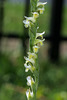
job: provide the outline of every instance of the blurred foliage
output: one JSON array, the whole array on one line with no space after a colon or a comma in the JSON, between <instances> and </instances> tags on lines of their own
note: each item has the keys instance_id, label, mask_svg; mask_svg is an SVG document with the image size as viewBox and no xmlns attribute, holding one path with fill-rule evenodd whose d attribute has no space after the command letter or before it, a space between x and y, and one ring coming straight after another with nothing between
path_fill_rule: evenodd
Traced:
<instances>
[{"instance_id":1,"label":"blurred foliage","mask_svg":"<svg viewBox=\"0 0 67 100\"><path fill-rule=\"evenodd\" d=\"M13 32L17 34L19 33L19 35L21 35L23 31L23 25L22 20L23 22L24 16L25 6L21 3L22 4L17 4L13 3L15 4L6 2L4 4L4 25L3 29L4 31L4 35L6 33L10 33L8 32L12 33Z\"/></svg>"},{"instance_id":2,"label":"blurred foliage","mask_svg":"<svg viewBox=\"0 0 67 100\"><path fill-rule=\"evenodd\" d=\"M16 60L16 63L14 60L14 65L12 61L14 59L10 60L8 56L1 54L0 55L0 86L4 84L2 83L12 83L18 85L16 84L20 85L24 84L22 85L25 86L25 76L23 64L23 60L21 56L19 59L19 56ZM18 62L18 63L17 64L17 62ZM19 70L18 71L18 69L19 69Z\"/></svg>"},{"instance_id":3,"label":"blurred foliage","mask_svg":"<svg viewBox=\"0 0 67 100\"><path fill-rule=\"evenodd\" d=\"M60 63L57 64L53 64L51 63L50 62L48 63L48 62L45 62L46 63L42 62L42 67L40 67L40 71L42 71L40 72L42 74L40 75L40 84L46 84L46 86L48 86L51 87L52 90L54 88L58 89L58 85L59 87L67 90L66 84L67 85L66 75L67 76L67 67L66 67L67 66L67 62L64 61L64 62L62 61ZM43 76L43 78L41 78ZM63 62L63 63L62 62ZM65 63L64 63L65 62ZM64 86L65 86L65 87Z\"/></svg>"},{"instance_id":4,"label":"blurred foliage","mask_svg":"<svg viewBox=\"0 0 67 100\"><path fill-rule=\"evenodd\" d=\"M20 88L14 86L9 84L6 84L2 86L0 90L0 100L25 100L25 98L26 98L24 93L22 88L22 92Z\"/></svg>"}]
</instances>

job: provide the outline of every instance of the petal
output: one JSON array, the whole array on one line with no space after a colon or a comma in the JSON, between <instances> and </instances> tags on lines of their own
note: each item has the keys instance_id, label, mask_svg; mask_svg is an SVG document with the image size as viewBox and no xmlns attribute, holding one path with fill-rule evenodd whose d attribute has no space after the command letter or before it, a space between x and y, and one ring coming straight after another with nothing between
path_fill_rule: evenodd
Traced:
<instances>
[{"instance_id":1,"label":"petal","mask_svg":"<svg viewBox=\"0 0 67 100\"><path fill-rule=\"evenodd\" d=\"M28 86L32 86L33 83L35 83L33 78L30 76L29 76L25 79L27 79L27 84Z\"/></svg>"},{"instance_id":2,"label":"petal","mask_svg":"<svg viewBox=\"0 0 67 100\"><path fill-rule=\"evenodd\" d=\"M34 23L36 21L34 17L29 17L25 16L25 17L28 21L32 21Z\"/></svg>"},{"instance_id":3,"label":"petal","mask_svg":"<svg viewBox=\"0 0 67 100\"><path fill-rule=\"evenodd\" d=\"M28 76L27 79L27 85L31 86L31 80L32 82L31 77L32 76Z\"/></svg>"},{"instance_id":4,"label":"petal","mask_svg":"<svg viewBox=\"0 0 67 100\"><path fill-rule=\"evenodd\" d=\"M37 4L37 8L38 6L42 6L46 4L47 4L47 2L41 3L43 2L38 2Z\"/></svg>"},{"instance_id":5,"label":"petal","mask_svg":"<svg viewBox=\"0 0 67 100\"><path fill-rule=\"evenodd\" d=\"M46 39L40 40L41 39L36 39L35 41L35 45L43 46L41 45L43 45L43 41Z\"/></svg>"},{"instance_id":6,"label":"petal","mask_svg":"<svg viewBox=\"0 0 67 100\"><path fill-rule=\"evenodd\" d=\"M26 94L28 100L30 98L28 97L33 97L33 91L30 91L30 89L27 89Z\"/></svg>"},{"instance_id":7,"label":"petal","mask_svg":"<svg viewBox=\"0 0 67 100\"><path fill-rule=\"evenodd\" d=\"M26 94L27 98L29 98L29 89L27 89Z\"/></svg>"},{"instance_id":8,"label":"petal","mask_svg":"<svg viewBox=\"0 0 67 100\"><path fill-rule=\"evenodd\" d=\"M24 64L25 68L26 68L30 69L31 67L31 65L27 65L26 63Z\"/></svg>"},{"instance_id":9,"label":"petal","mask_svg":"<svg viewBox=\"0 0 67 100\"><path fill-rule=\"evenodd\" d=\"M24 20L23 23L24 23L26 28L28 28L30 26L30 22L28 20Z\"/></svg>"},{"instance_id":10,"label":"petal","mask_svg":"<svg viewBox=\"0 0 67 100\"><path fill-rule=\"evenodd\" d=\"M36 33L36 38L40 36L44 35L45 31L42 33Z\"/></svg>"},{"instance_id":11,"label":"petal","mask_svg":"<svg viewBox=\"0 0 67 100\"><path fill-rule=\"evenodd\" d=\"M28 72L29 69L28 70L26 67L25 72Z\"/></svg>"},{"instance_id":12,"label":"petal","mask_svg":"<svg viewBox=\"0 0 67 100\"><path fill-rule=\"evenodd\" d=\"M24 57L25 60L32 63L33 65L35 63L34 59L30 58L32 59L30 59L26 57Z\"/></svg>"}]
</instances>

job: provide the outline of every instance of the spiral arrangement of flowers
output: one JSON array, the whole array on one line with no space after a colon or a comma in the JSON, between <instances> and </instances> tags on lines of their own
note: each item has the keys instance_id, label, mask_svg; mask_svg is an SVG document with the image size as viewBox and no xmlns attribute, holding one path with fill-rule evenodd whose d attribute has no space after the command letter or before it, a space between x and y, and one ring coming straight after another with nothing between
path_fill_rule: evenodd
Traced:
<instances>
[{"instance_id":1,"label":"spiral arrangement of flowers","mask_svg":"<svg viewBox=\"0 0 67 100\"><path fill-rule=\"evenodd\" d=\"M23 21L25 28L29 28L29 38L30 36L29 43L29 52L27 54L29 55L26 57L24 57L25 61L25 65L24 63L25 68L25 72L28 72L30 69L31 73L32 71L33 77L29 76L25 79L27 79L27 85L29 86L29 90L28 88L26 92L27 100L36 100L36 95L38 86L39 78L39 72L38 57L38 52L39 48L43 45L43 41L46 39L43 39L43 34L44 36L45 31L41 33L39 33L37 32L38 28L39 28L37 24L37 20L40 14L44 14L43 13L45 9L44 6L46 6L44 5L48 3L47 2L41 3L43 2L39 2L39 0L30 0L31 8L31 17L23 16L25 17L25 21L24 19Z\"/></svg>"}]
</instances>

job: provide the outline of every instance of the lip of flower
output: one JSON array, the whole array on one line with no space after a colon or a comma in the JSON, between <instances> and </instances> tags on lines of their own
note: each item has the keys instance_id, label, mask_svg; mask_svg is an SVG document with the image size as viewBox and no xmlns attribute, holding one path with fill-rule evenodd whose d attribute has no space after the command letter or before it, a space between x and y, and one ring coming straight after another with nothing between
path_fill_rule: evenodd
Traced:
<instances>
[{"instance_id":1,"label":"lip of flower","mask_svg":"<svg viewBox=\"0 0 67 100\"><path fill-rule=\"evenodd\" d=\"M45 31L41 33L36 33L36 39L38 37L42 37L43 39L43 36L45 32Z\"/></svg>"},{"instance_id":2,"label":"lip of flower","mask_svg":"<svg viewBox=\"0 0 67 100\"><path fill-rule=\"evenodd\" d=\"M30 76L29 76L25 79L27 79L27 85L29 86L33 86L31 85L35 83L33 78Z\"/></svg>"},{"instance_id":3,"label":"lip of flower","mask_svg":"<svg viewBox=\"0 0 67 100\"><path fill-rule=\"evenodd\" d=\"M29 59L33 58L33 59L37 58L37 55L34 53L28 52L28 57Z\"/></svg>"},{"instance_id":4,"label":"lip of flower","mask_svg":"<svg viewBox=\"0 0 67 100\"><path fill-rule=\"evenodd\" d=\"M27 89L26 94L28 100L29 100L29 97L33 97L33 90L31 93L30 89Z\"/></svg>"},{"instance_id":5,"label":"lip of flower","mask_svg":"<svg viewBox=\"0 0 67 100\"><path fill-rule=\"evenodd\" d=\"M38 8L37 10L41 13L39 14L43 14L43 11L46 9L42 8Z\"/></svg>"},{"instance_id":6,"label":"lip of flower","mask_svg":"<svg viewBox=\"0 0 67 100\"><path fill-rule=\"evenodd\" d=\"M39 47L35 45L34 47L33 45L33 50L36 54L38 51Z\"/></svg>"},{"instance_id":7,"label":"lip of flower","mask_svg":"<svg viewBox=\"0 0 67 100\"><path fill-rule=\"evenodd\" d=\"M34 17L30 17L24 16L26 19L27 20L32 22L35 23L36 21Z\"/></svg>"},{"instance_id":8,"label":"lip of flower","mask_svg":"<svg viewBox=\"0 0 67 100\"><path fill-rule=\"evenodd\" d=\"M38 2L37 5L37 7L41 6L45 6L43 5L47 4L47 2L41 3L43 2Z\"/></svg>"},{"instance_id":9,"label":"lip of flower","mask_svg":"<svg viewBox=\"0 0 67 100\"><path fill-rule=\"evenodd\" d=\"M38 18L39 17L39 13L37 12L33 12L33 16L34 18Z\"/></svg>"},{"instance_id":10,"label":"lip of flower","mask_svg":"<svg viewBox=\"0 0 67 100\"><path fill-rule=\"evenodd\" d=\"M30 26L30 22L28 20L24 20L23 23L24 23L26 28L28 28Z\"/></svg>"},{"instance_id":11,"label":"lip of flower","mask_svg":"<svg viewBox=\"0 0 67 100\"><path fill-rule=\"evenodd\" d=\"M36 45L37 43L38 46L42 46L43 45L43 41L46 39L40 40L41 39L36 39L34 44Z\"/></svg>"},{"instance_id":12,"label":"lip of flower","mask_svg":"<svg viewBox=\"0 0 67 100\"><path fill-rule=\"evenodd\" d=\"M25 60L32 63L33 65L35 63L34 59L30 58L32 59L30 59L26 57L24 57Z\"/></svg>"}]
</instances>

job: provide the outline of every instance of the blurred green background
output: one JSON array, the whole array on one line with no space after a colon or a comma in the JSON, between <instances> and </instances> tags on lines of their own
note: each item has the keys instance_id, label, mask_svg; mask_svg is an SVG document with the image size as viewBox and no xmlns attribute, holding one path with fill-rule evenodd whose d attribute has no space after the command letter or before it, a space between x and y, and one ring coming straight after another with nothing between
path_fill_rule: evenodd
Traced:
<instances>
[{"instance_id":1,"label":"blurred green background","mask_svg":"<svg viewBox=\"0 0 67 100\"><path fill-rule=\"evenodd\" d=\"M5 8L4 11L5 12L4 17L4 28L3 26L4 34L6 33L13 32L14 32L18 34L18 32L20 36L21 35L23 34L23 23L22 22L24 18L25 10L25 5L23 3L19 4L5 2L4 7ZM44 14L40 16L38 23L40 23L39 26L40 27L39 31L43 31L45 28L46 33L49 33L50 24L51 10L51 5L47 4L49 5L46 5L45 9L45 13ZM62 28L61 32L63 36L67 36L67 5L64 5L63 8L63 17L62 24Z\"/></svg>"},{"instance_id":2,"label":"blurred green background","mask_svg":"<svg viewBox=\"0 0 67 100\"><path fill-rule=\"evenodd\" d=\"M24 62L24 54L22 42L20 39L15 39L9 38L11 39L6 38L2 38L1 46L0 61L0 100L26 100L25 92L28 87L27 88L26 81L26 77L32 73L28 72L30 73L25 73ZM49 61L48 50L50 46L50 44L47 40L44 44L44 46L40 49L39 54L39 58L40 72L40 76L39 81L40 79L39 86L37 94L37 100L67 100L67 42L61 42L60 45L60 58L59 62L55 63L52 63ZM4 5L4 23L3 30L5 35L9 34L11 31L11 33L15 33L21 36L24 35L23 31L24 29L22 21L23 21L25 12L25 4L21 3L11 3L5 2ZM39 19L38 18L39 27L40 27L38 31L41 32L45 30L46 32L45 36L46 35L49 34L50 30L50 26L51 10L51 5L47 5L45 8L45 12L43 16L41 15ZM61 32L63 36L67 36L67 6L65 5L64 4L63 11L63 15L62 28ZM28 40L26 40L27 50L28 52Z\"/></svg>"}]
</instances>

